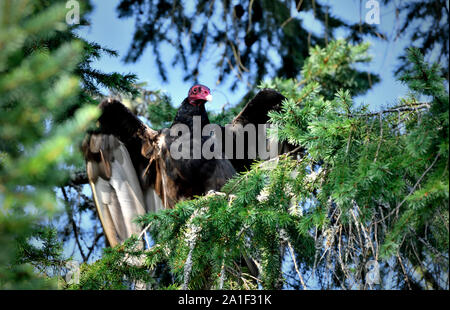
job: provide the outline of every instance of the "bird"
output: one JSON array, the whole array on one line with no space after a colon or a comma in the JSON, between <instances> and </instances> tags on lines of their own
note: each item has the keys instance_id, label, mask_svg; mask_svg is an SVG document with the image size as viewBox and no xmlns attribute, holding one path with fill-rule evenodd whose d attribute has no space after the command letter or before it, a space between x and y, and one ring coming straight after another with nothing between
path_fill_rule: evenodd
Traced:
<instances>
[{"instance_id":1,"label":"bird","mask_svg":"<svg viewBox=\"0 0 450 310\"><path fill-rule=\"evenodd\" d=\"M238 152L237 148L227 153L216 146L226 145L226 135L231 136L233 144L246 125L254 125L257 137L266 129L255 125L267 123L269 119L268 112L272 110L279 110L285 97L274 89L261 89L244 107L228 126L220 126L210 123L205 105L212 100L211 90L203 84L195 84L188 90L188 95L181 104L171 125L160 130L152 130L118 100L111 98L103 100L99 105L101 112L96 129L87 134L82 144L82 150L86 163L86 170L94 201L108 244L113 247L120 244L133 235L138 235L143 230L133 220L138 216L151 212L173 208L177 202L205 194L211 191L219 191L225 183L237 173L247 170L255 159L248 149L257 149L260 142L250 143L250 135L244 129L244 156L235 156ZM201 148L207 146L219 156L207 159L202 153L195 158L195 147ZM177 158L175 145L182 145L187 142L187 156ZM212 127L219 129L208 134L198 137L194 135L196 129L202 131ZM278 153L286 152L286 146L278 147ZM180 129L186 129L189 134L180 134Z\"/></svg>"}]
</instances>

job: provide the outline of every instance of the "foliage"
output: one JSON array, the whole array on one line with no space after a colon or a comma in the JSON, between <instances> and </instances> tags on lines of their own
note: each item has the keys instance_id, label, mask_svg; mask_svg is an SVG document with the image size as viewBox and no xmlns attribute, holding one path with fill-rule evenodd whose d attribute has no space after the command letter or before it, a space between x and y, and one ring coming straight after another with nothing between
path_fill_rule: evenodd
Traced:
<instances>
[{"instance_id":1,"label":"foliage","mask_svg":"<svg viewBox=\"0 0 450 310\"><path fill-rule=\"evenodd\" d=\"M271 122L278 126L278 137L305 150L301 157L281 156L269 161L255 163L251 170L230 180L221 191L178 203L174 209L140 217L138 221L145 226L153 242L143 251L130 246L141 265L151 271L163 267L170 275L165 285L171 288L251 289L310 288L448 288L448 95L437 65L428 65L417 50L411 49L408 54L413 67L402 78L412 92L398 104L376 112L370 112L367 105L356 106L352 99L352 91L338 87L354 85L349 79L331 84L334 76L347 77L357 61L369 61L366 44L353 46L337 40L324 48L314 47L302 70L303 80L277 79L263 83L260 87L275 87L287 97L281 111L270 113ZM371 273L368 266L374 263L380 266L380 282L369 282L366 277ZM86 288L96 281L95 277L86 283ZM253 260L256 267L243 261ZM124 251L123 245L112 251ZM134 280L144 280L137 274Z\"/></svg>"},{"instance_id":2,"label":"foliage","mask_svg":"<svg viewBox=\"0 0 450 310\"><path fill-rule=\"evenodd\" d=\"M72 289L126 289L136 284L135 282L128 280L138 278L148 283L152 282L151 274L147 269L136 265L129 258L134 255L138 255L138 251L125 251L125 249L133 249L136 245L136 239L131 238L123 244L113 249L109 248L105 248L103 258L91 264L84 263L81 267L81 277L79 283L75 283L66 287Z\"/></svg>"},{"instance_id":3,"label":"foliage","mask_svg":"<svg viewBox=\"0 0 450 310\"><path fill-rule=\"evenodd\" d=\"M82 158L77 150L88 124L98 116L97 108L90 105L101 92L100 88L104 87L125 93L136 94L134 75L122 75L115 73L105 73L91 68L91 63L103 54L116 55L116 52L78 38L76 30L89 22L84 18L92 8L89 1L79 1L83 13L79 25L68 26L65 22L67 12L66 1L21 1L2 1L0 8L0 110L0 203L2 207L0 215L0 229L2 253L0 257L0 288L46 288L55 287L57 278L65 269L66 258L62 254L64 237L73 233L77 234L76 230L64 230L62 241L60 233L50 222L61 210L62 203L55 191L56 186L61 186L65 197L74 190L79 193L82 189L75 185L67 186L70 173L82 168ZM72 210L77 204L72 204L67 210ZM82 209L82 201L77 210Z\"/></svg>"},{"instance_id":4,"label":"foliage","mask_svg":"<svg viewBox=\"0 0 450 310\"><path fill-rule=\"evenodd\" d=\"M338 92L334 100L329 101L317 96L320 86L316 83L305 86L297 95L286 102L281 113L272 113L272 122L277 124L280 138L305 147L312 163L320 162L321 167L316 199L318 207L333 213L336 219L324 228L331 229L332 240L339 234L339 253L345 252L345 242L359 242L359 250L354 253L354 264L364 265L367 261L397 257L400 265L404 259L413 271L406 273L406 284L410 287L416 272L426 273L424 287L443 288L449 285L438 280L441 274L430 275L433 264L441 266L444 274L448 272L448 226L445 221L448 217L448 96L437 65L428 66L419 52L413 48L409 53L409 58L415 67L401 78L412 91L410 97L402 100L402 104L377 113L367 113L368 106L355 107L347 91ZM334 265L342 264L340 272L348 273L346 261L340 261L340 255ZM363 236L352 235L350 228L352 221ZM339 284L347 286L346 280L354 280L350 274ZM431 101L426 103L418 101L423 95ZM430 257L433 263L425 267L423 263Z\"/></svg>"},{"instance_id":5,"label":"foliage","mask_svg":"<svg viewBox=\"0 0 450 310\"><path fill-rule=\"evenodd\" d=\"M109 73L92 67L93 62L104 56L118 57L117 51L106 48L94 42L89 42L79 37L79 30L90 25L89 14L92 10L92 6L89 0L78 1L83 9L80 16L80 23L68 26L53 28L53 35L49 36L44 34L39 36L34 35L27 38L22 49L25 56L37 52L47 54L57 50L64 45L75 41L79 43L80 48L65 70L70 71L76 78L81 90L73 94L66 104L56 104L52 106L51 115L52 120L47 126L51 127L55 124L60 124L74 116L80 107L90 104L96 104L98 99L108 92L119 92L125 96L132 97L138 95L138 90L135 84L137 77L133 74L120 74L116 72ZM92 198L85 194L87 180L83 158L81 152L77 152L79 141L84 134L80 134L74 142L71 157L66 159L66 165L58 167L65 172L60 174L60 181L55 183L57 187L57 197L64 198L65 213L52 217L52 224L57 227L60 240L65 244L66 250L70 243L75 244L71 255L80 256L83 261L87 261L100 252L100 248L104 245L103 233ZM68 1L63 0L51 1L45 0L33 1L31 16L38 14L42 11L48 9L53 4L59 4L65 7ZM61 20L62 22L69 9L65 8ZM29 0L23 5L30 6ZM81 225L81 223L88 223L91 225ZM66 173L70 172L70 180ZM24 133L28 132L24 127Z\"/></svg>"},{"instance_id":6,"label":"foliage","mask_svg":"<svg viewBox=\"0 0 450 310\"><path fill-rule=\"evenodd\" d=\"M146 48L151 48L156 60L159 73L163 80L167 80L166 66L162 58L161 47L169 47L176 52L171 64L180 66L186 74L185 80L197 80L198 74L205 69L203 65L210 53L218 54L216 65L218 70L217 77L218 84L231 75L235 81L232 85L232 89L244 81L249 87L266 77L296 78L300 71L311 47L317 45L323 46L333 39L335 30L342 29L348 31L348 40L359 43L364 35L377 36L375 28L367 24L349 24L330 13L329 8L323 1L311 0L282 1L278 0L247 0L236 3L228 0L214 1L199 0L191 2L159 0L121 0L117 8L120 18L135 17L136 23L133 40L125 58L125 62L136 62L142 55ZM324 34L316 34L305 27L301 18L296 17L299 12L308 12L313 14L315 19L324 29Z\"/></svg>"},{"instance_id":7,"label":"foliage","mask_svg":"<svg viewBox=\"0 0 450 310\"><path fill-rule=\"evenodd\" d=\"M280 90L287 98L281 111L271 113L271 122L278 126L278 137L303 149L302 157L281 156L275 160L255 163L251 170L235 177L219 192L179 203L175 209L147 215L138 219L152 239L144 248L135 238L113 249L105 249L101 260L88 264L103 237L92 200L83 193L84 176L74 172L83 169L83 161L76 148L88 125L98 114L93 104L106 88L156 129L168 127L176 111L168 94L135 85L136 77L132 74L107 73L91 68L93 61L105 54L117 56L116 52L78 37L75 30L89 24L86 15L91 9L90 1L80 1L84 9L80 25L68 26L64 23L66 0L48 1L5 0L0 3L0 199L0 288L55 288L68 259L62 252L72 239L83 260L80 284L63 284L69 289L118 289L142 287L143 282L156 289L205 288L251 289L308 288L448 288L448 95L438 65L427 65L419 50L411 49L401 80L410 87L411 94L394 105L372 113L366 105L356 106L351 98L364 93L380 78L356 68L356 64L370 61L367 44L352 45L343 40L332 41L334 29L348 29L350 42L360 42L363 35L376 33L367 25L349 25L328 14L328 8L317 1L245 1L235 5L230 1L197 1L194 8L179 2L122 0L118 8L121 17L137 16L135 37L126 60L135 62L148 44L152 46L162 77L166 72L158 49L167 42L177 51L173 65L181 64L188 79L196 79L210 46L221 46L219 82L233 73L250 85L266 76L278 76L260 85ZM410 17L402 26L403 31L415 26L413 18L438 17L430 32L417 31L413 38L425 54L442 46L442 55L448 57L448 31L439 36L447 11L438 9L426 0L404 5ZM325 29L325 38L304 29L300 19L289 17L293 10L312 11ZM255 92L251 89L238 105L208 116L213 123L227 124ZM374 285L366 281L371 261L380 265L380 284ZM56 228L52 223L63 204L66 212ZM78 223L90 220L94 225L86 230ZM188 34L188 40L179 39Z\"/></svg>"},{"instance_id":8,"label":"foliage","mask_svg":"<svg viewBox=\"0 0 450 310\"><path fill-rule=\"evenodd\" d=\"M49 267L57 267L64 263L61 244L57 240L55 230L48 226L39 224L59 209L53 188L65 180L69 175L62 173L62 167L71 161L74 156L73 149L81 134L87 128L87 124L98 116L97 109L92 106L86 106L78 110L73 117L59 124L54 123L60 111L73 103L79 91L79 80L73 73L79 61L83 46L80 41L69 40L51 49L40 48L28 49L33 43L57 38L58 32L64 31L67 27L63 22L66 12L64 5L58 4L37 10L39 4L33 5L27 1L2 1L0 13L0 94L0 121L1 125L0 138L0 201L2 206L0 214L0 288L36 288L53 287L56 283L41 275L47 273Z\"/></svg>"},{"instance_id":9,"label":"foliage","mask_svg":"<svg viewBox=\"0 0 450 310\"><path fill-rule=\"evenodd\" d=\"M424 0L416 0L412 1L400 1L400 3L396 8L396 14L398 18L401 13L405 13L405 17L400 20L396 37L403 35L409 35L413 45L419 48L422 54L429 56L434 55L433 60L439 62L444 75L448 81L449 77L448 63L449 61L449 26L448 22L449 18L449 6L448 1L442 0L436 0L432 1ZM400 75L404 73L404 70L408 68L410 64L406 53L400 56L401 63L395 72ZM384 0L385 5L389 0Z\"/></svg>"}]
</instances>

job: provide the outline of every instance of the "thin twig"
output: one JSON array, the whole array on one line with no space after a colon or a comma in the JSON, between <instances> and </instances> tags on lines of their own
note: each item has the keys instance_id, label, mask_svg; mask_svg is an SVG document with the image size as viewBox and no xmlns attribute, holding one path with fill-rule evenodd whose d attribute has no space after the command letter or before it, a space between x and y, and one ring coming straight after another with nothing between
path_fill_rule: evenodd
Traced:
<instances>
[{"instance_id":1,"label":"thin twig","mask_svg":"<svg viewBox=\"0 0 450 310\"><path fill-rule=\"evenodd\" d=\"M69 199L64 187L63 186L59 187L61 188L62 193L67 205L67 208L69 220L72 226L76 243L79 249L79 250L84 262L88 261L87 260L86 256L82 248L82 246L80 242L78 232L78 228L73 218L73 213L69 204Z\"/></svg>"},{"instance_id":2,"label":"thin twig","mask_svg":"<svg viewBox=\"0 0 450 310\"><path fill-rule=\"evenodd\" d=\"M341 115L351 117L369 117L378 116L381 114L393 113L406 112L416 112L416 113L421 109L429 109L430 107L430 103L416 103L418 104L404 105L396 107L395 107L378 112L365 113L349 114L339 114Z\"/></svg>"},{"instance_id":3,"label":"thin twig","mask_svg":"<svg viewBox=\"0 0 450 310\"><path fill-rule=\"evenodd\" d=\"M302 276L298 268L297 262L296 260L294 251L290 242L288 238L286 237L288 247L290 251L291 256L294 264L294 267L296 271L302 285L304 289L304 290L308 290L307 286L306 286Z\"/></svg>"},{"instance_id":4,"label":"thin twig","mask_svg":"<svg viewBox=\"0 0 450 310\"><path fill-rule=\"evenodd\" d=\"M280 27L281 28L285 27L295 16L291 16L283 22ZM297 12L299 12L302 4L303 2L303 0L300 0L298 3L296 8Z\"/></svg>"},{"instance_id":5,"label":"thin twig","mask_svg":"<svg viewBox=\"0 0 450 310\"><path fill-rule=\"evenodd\" d=\"M411 290L411 287L409 282L409 278L407 274L403 264L402 261L402 260L399 253L397 253L397 257L403 272L405 279L405 280L407 284L409 289Z\"/></svg>"},{"instance_id":6,"label":"thin twig","mask_svg":"<svg viewBox=\"0 0 450 310\"><path fill-rule=\"evenodd\" d=\"M248 25L246 33L247 34L251 31L252 21L252 8L254 0L250 0L249 4L248 15Z\"/></svg>"}]
</instances>

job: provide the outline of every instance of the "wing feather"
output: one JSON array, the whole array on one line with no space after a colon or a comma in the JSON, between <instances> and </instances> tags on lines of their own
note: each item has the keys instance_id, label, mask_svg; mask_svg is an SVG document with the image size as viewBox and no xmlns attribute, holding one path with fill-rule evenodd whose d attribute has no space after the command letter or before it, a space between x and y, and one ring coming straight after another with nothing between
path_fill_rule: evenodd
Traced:
<instances>
[{"instance_id":1,"label":"wing feather","mask_svg":"<svg viewBox=\"0 0 450 310\"><path fill-rule=\"evenodd\" d=\"M93 195L94 202L96 206L98 215L104 231L106 239L111 246L114 246L120 243L120 242L117 236L116 229L110 214L106 206L102 202L103 198L102 192L105 192L101 189L104 185L101 183L107 182L98 177L98 182L93 183L90 179L89 183L91 187Z\"/></svg>"},{"instance_id":2,"label":"wing feather","mask_svg":"<svg viewBox=\"0 0 450 310\"><path fill-rule=\"evenodd\" d=\"M263 124L267 123L269 119L268 112L272 110L280 110L282 102L285 98L282 94L277 91L273 89L263 89L257 93L244 107L241 111L233 120L232 124L240 124L244 126L249 123L256 124Z\"/></svg>"},{"instance_id":3,"label":"wing feather","mask_svg":"<svg viewBox=\"0 0 450 310\"><path fill-rule=\"evenodd\" d=\"M145 205L143 193L137 175L130 157L127 150L123 144L119 141L119 146L113 150L115 160L111 163L112 173L109 182L114 191L118 202L118 208L121 214L121 220L126 228L124 236L129 237L133 234L139 234L140 228L133 221L137 216L145 214Z\"/></svg>"},{"instance_id":4,"label":"wing feather","mask_svg":"<svg viewBox=\"0 0 450 310\"><path fill-rule=\"evenodd\" d=\"M89 181L100 220L104 229L106 237L110 245L114 246L121 243L133 234L139 234L141 229L133 220L139 215L164 209L162 200L158 195L156 180L162 180L157 171L148 171L157 156L157 149L154 145L159 133L151 129L140 121L137 117L117 100L106 99L99 106L103 112L98 121L99 128L93 133L89 134L83 143L83 151L86 161L86 167Z\"/></svg>"},{"instance_id":5,"label":"wing feather","mask_svg":"<svg viewBox=\"0 0 450 310\"><path fill-rule=\"evenodd\" d=\"M230 127L224 127L222 132L223 145L225 145L225 135L232 135L233 139L233 152L230 161L236 171L241 172L249 169L255 158L252 156L252 152L256 152L258 149L258 140L253 142L249 140L247 134L244 135L245 139L244 146L240 146L244 149L243 159L237 159L237 154L235 149L237 141L237 136L244 133L240 130L248 124L254 124L256 131L256 138L266 134L261 131L257 124L267 124L269 119L268 113L273 110L278 111L281 107L282 103L285 98L282 94L275 90L271 89L263 89L256 94L244 107L238 115L234 118ZM279 154L283 147L278 146ZM269 143L268 147L273 144Z\"/></svg>"},{"instance_id":6,"label":"wing feather","mask_svg":"<svg viewBox=\"0 0 450 310\"><path fill-rule=\"evenodd\" d=\"M132 221L138 216L145 214L145 202L144 197L138 177L127 149L124 144L112 135L100 134L91 135L91 140L89 144L92 148L87 151L87 171L95 202L102 225L109 243L113 246L123 242L133 234L139 234L141 228Z\"/></svg>"}]
</instances>

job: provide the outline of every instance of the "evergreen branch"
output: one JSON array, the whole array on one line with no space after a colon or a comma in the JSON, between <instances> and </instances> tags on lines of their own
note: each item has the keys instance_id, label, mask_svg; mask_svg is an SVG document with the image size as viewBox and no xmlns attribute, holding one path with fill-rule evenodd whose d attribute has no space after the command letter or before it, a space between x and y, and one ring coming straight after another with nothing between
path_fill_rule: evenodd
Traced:
<instances>
[{"instance_id":1,"label":"evergreen branch","mask_svg":"<svg viewBox=\"0 0 450 310\"><path fill-rule=\"evenodd\" d=\"M425 176L434 165L437 161L440 155L440 153L438 153L431 164L424 172L417 181L406 197L399 203L395 209L394 209L387 215L383 218L375 222L378 223L382 222L384 221L395 213L397 213L402 205L405 203L409 196L413 194L417 187Z\"/></svg>"},{"instance_id":2,"label":"evergreen branch","mask_svg":"<svg viewBox=\"0 0 450 310\"><path fill-rule=\"evenodd\" d=\"M277 156L268 160L262 162L257 165L256 168L259 168L269 164L270 163L274 161L278 161L281 157L289 157L289 156L298 152L303 149L303 146L299 146L294 149L288 152ZM232 188L225 193L227 197L229 197L231 193L235 190L240 183L247 178L248 172L239 178L239 179L232 187Z\"/></svg>"},{"instance_id":3,"label":"evergreen branch","mask_svg":"<svg viewBox=\"0 0 450 310\"><path fill-rule=\"evenodd\" d=\"M379 142L377 146L377 149L375 154L374 161L372 162L376 163L381 145L383 138L383 124L382 120L381 113L379 114L380 128L380 133Z\"/></svg>"},{"instance_id":4,"label":"evergreen branch","mask_svg":"<svg viewBox=\"0 0 450 310\"><path fill-rule=\"evenodd\" d=\"M189 248L189 252L186 261L184 265L184 279L182 289L187 290L189 284L190 276L193 265L193 252L195 248L199 234L203 227L195 225L192 222L195 218L205 213L208 208L204 207L200 209L195 209L189 220L187 225L186 232L185 240Z\"/></svg>"},{"instance_id":5,"label":"evergreen branch","mask_svg":"<svg viewBox=\"0 0 450 310\"><path fill-rule=\"evenodd\" d=\"M351 117L368 117L379 116L382 114L394 113L405 112L416 111L416 112L421 109L430 109L430 103L416 103L418 104L404 105L400 106L380 111L380 112L367 113L353 114L339 114L339 115Z\"/></svg>"},{"instance_id":6,"label":"evergreen branch","mask_svg":"<svg viewBox=\"0 0 450 310\"><path fill-rule=\"evenodd\" d=\"M219 290L222 290L224 285L224 282L226 278L225 264L223 259L220 275L219 282Z\"/></svg>"},{"instance_id":7,"label":"evergreen branch","mask_svg":"<svg viewBox=\"0 0 450 310\"><path fill-rule=\"evenodd\" d=\"M441 253L426 240L419 236L415 230L413 230L414 233L420 242L424 244L431 252L440 258L444 261L448 261L449 257L448 256L449 253L444 253L448 255L446 256Z\"/></svg>"},{"instance_id":8,"label":"evergreen branch","mask_svg":"<svg viewBox=\"0 0 450 310\"><path fill-rule=\"evenodd\" d=\"M400 254L397 251L397 255L396 255L401 267L405 280L406 284L407 283L409 290L411 290L411 287L408 275L401 258Z\"/></svg>"},{"instance_id":9,"label":"evergreen branch","mask_svg":"<svg viewBox=\"0 0 450 310\"><path fill-rule=\"evenodd\" d=\"M105 235L101 232L102 233L96 233L96 234L93 241L92 245L88 248L89 250L86 256L86 261L89 260L90 257L94 250L97 246L97 242L101 239L100 238L104 236Z\"/></svg>"},{"instance_id":10,"label":"evergreen branch","mask_svg":"<svg viewBox=\"0 0 450 310\"><path fill-rule=\"evenodd\" d=\"M252 24L252 9L254 0L250 0L249 2L248 15L248 25L246 33L250 33Z\"/></svg>"}]
</instances>

